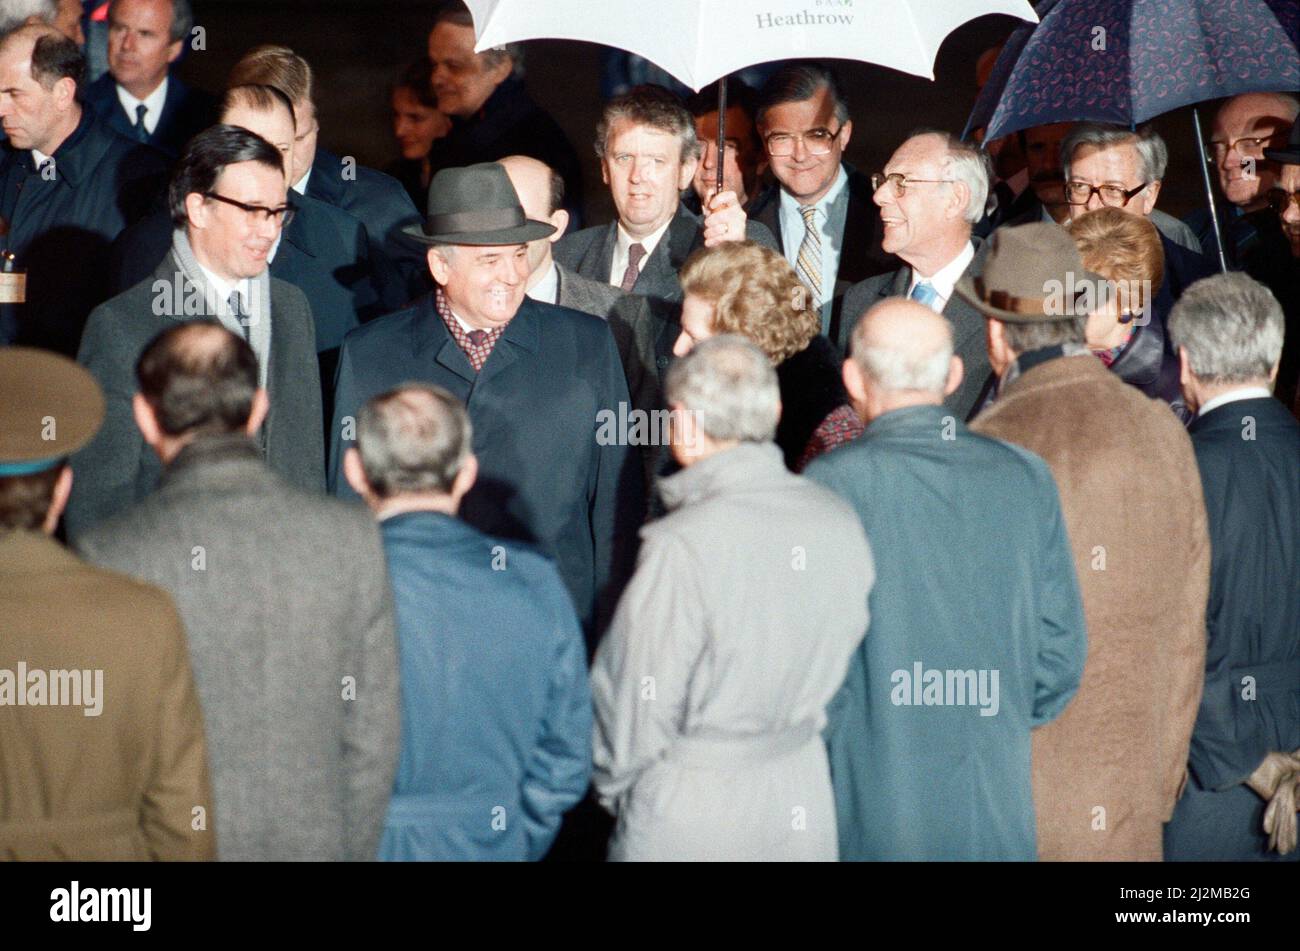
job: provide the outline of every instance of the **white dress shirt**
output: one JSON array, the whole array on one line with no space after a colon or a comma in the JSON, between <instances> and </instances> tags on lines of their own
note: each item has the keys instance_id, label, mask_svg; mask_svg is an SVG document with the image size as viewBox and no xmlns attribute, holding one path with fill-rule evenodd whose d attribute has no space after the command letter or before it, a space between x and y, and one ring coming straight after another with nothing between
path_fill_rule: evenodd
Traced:
<instances>
[{"instance_id":1,"label":"white dress shirt","mask_svg":"<svg viewBox=\"0 0 1300 951\"><path fill-rule=\"evenodd\" d=\"M229 309L229 299L232 292L238 289L245 314L252 316L255 303L250 282L246 279L233 284L218 276L199 262L199 267L205 279L216 296L214 303L218 318L225 327L243 338L245 334L237 316ZM248 323L248 339L258 359L259 371L259 385L267 386L267 371L269 362L270 332L269 327L258 326L264 322L255 320Z\"/></svg>"},{"instance_id":2,"label":"white dress shirt","mask_svg":"<svg viewBox=\"0 0 1300 951\"><path fill-rule=\"evenodd\" d=\"M645 249L645 254L637 266L642 270L674 219L670 218L666 223L645 238L636 239L627 233L620 222L617 226L617 237L610 271L609 282L612 286L621 287L628 264L628 250L633 243L640 243Z\"/></svg>"},{"instance_id":3,"label":"white dress shirt","mask_svg":"<svg viewBox=\"0 0 1300 951\"><path fill-rule=\"evenodd\" d=\"M298 182L292 186L292 190L301 195L306 195L308 183L313 170L309 164L307 171Z\"/></svg>"},{"instance_id":4,"label":"white dress shirt","mask_svg":"<svg viewBox=\"0 0 1300 951\"><path fill-rule=\"evenodd\" d=\"M821 279L822 294L821 309L823 332L829 323L843 242L843 233L847 216L847 195L842 203L836 204L847 189L848 177L841 162L835 179L826 194L814 204L814 223L820 235ZM805 235L806 229L799 201L782 187L779 192L779 223L785 256L792 267L797 267L799 251Z\"/></svg>"},{"instance_id":5,"label":"white dress shirt","mask_svg":"<svg viewBox=\"0 0 1300 951\"><path fill-rule=\"evenodd\" d=\"M1247 386L1221 394L1207 401L1198 411L1198 416L1202 416L1219 407L1232 402L1260 398L1269 398L1273 395L1267 388L1259 386Z\"/></svg>"},{"instance_id":6,"label":"white dress shirt","mask_svg":"<svg viewBox=\"0 0 1300 951\"><path fill-rule=\"evenodd\" d=\"M956 283L967 269L974 257L974 247L969 241L960 253L951 261L928 278L922 277L913 267L911 281L908 288L909 297L918 283L925 279L934 288L937 298L933 309L941 313L953 292Z\"/></svg>"},{"instance_id":7,"label":"white dress shirt","mask_svg":"<svg viewBox=\"0 0 1300 951\"><path fill-rule=\"evenodd\" d=\"M160 120L168 88L169 80L165 75L158 87L143 100L135 98L120 83L115 86L119 101L127 116L129 123L134 127L137 117L137 107L143 103L147 110L144 119L144 126L149 134L153 134Z\"/></svg>"},{"instance_id":8,"label":"white dress shirt","mask_svg":"<svg viewBox=\"0 0 1300 951\"><path fill-rule=\"evenodd\" d=\"M558 304L558 271L552 259L545 275L532 289L527 292L527 296L532 299L543 303Z\"/></svg>"}]
</instances>

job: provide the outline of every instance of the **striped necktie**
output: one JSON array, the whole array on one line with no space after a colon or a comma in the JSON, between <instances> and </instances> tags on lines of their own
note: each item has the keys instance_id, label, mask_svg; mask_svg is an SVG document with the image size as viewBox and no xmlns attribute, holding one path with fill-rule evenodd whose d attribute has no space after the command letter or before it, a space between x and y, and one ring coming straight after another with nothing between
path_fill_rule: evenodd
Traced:
<instances>
[{"instance_id":1,"label":"striped necktie","mask_svg":"<svg viewBox=\"0 0 1300 951\"><path fill-rule=\"evenodd\" d=\"M797 275L812 293L811 308L819 311L823 300L821 242L821 236L815 222L816 206L801 206L799 210L804 220L805 232L797 254L796 269Z\"/></svg>"}]
</instances>

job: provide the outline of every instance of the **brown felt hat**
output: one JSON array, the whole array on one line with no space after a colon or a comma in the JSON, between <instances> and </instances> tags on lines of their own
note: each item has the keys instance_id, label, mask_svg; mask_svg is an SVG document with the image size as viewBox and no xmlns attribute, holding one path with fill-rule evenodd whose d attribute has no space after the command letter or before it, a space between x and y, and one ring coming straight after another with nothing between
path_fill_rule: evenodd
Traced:
<instances>
[{"instance_id":1,"label":"brown felt hat","mask_svg":"<svg viewBox=\"0 0 1300 951\"><path fill-rule=\"evenodd\" d=\"M1089 285L1093 290L1106 283L1105 278L1085 268L1074 240L1065 229L1055 223L1037 222L1020 226L996 229L989 238L990 249L985 259L982 274L976 277L964 276L956 283L955 292L986 316L1013 323L1034 323L1055 321L1075 316L1071 292Z\"/></svg>"},{"instance_id":2,"label":"brown felt hat","mask_svg":"<svg viewBox=\"0 0 1300 951\"><path fill-rule=\"evenodd\" d=\"M90 441L99 429L104 418L105 404L101 389L90 373L68 358L46 351L22 347L0 347L0 464L0 477L32 474L49 469Z\"/></svg>"}]
</instances>

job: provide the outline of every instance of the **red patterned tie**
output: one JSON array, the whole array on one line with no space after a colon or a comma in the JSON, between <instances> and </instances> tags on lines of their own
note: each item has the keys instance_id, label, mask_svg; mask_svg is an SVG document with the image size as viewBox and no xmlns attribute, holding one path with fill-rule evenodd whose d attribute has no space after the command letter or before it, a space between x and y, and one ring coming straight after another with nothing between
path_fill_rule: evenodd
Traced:
<instances>
[{"instance_id":1,"label":"red patterned tie","mask_svg":"<svg viewBox=\"0 0 1300 951\"><path fill-rule=\"evenodd\" d=\"M624 292L631 292L640 274L639 266L647 251L641 243L633 243L628 250L628 264L622 279L620 287Z\"/></svg>"}]
</instances>

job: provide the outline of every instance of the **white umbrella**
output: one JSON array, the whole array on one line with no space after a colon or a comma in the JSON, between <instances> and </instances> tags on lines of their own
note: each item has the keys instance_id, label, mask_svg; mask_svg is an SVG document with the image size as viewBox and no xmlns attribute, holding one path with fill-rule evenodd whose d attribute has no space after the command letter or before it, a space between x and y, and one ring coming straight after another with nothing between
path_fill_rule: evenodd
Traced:
<instances>
[{"instance_id":1,"label":"white umbrella","mask_svg":"<svg viewBox=\"0 0 1300 951\"><path fill-rule=\"evenodd\" d=\"M865 61L934 80L933 63L944 38L958 26L979 16L1002 13L1036 23L1038 18L1028 0L648 0L466 0L474 18L478 51L522 40L547 38L587 41L623 49L648 59L696 91L719 78L751 65L783 59L838 58Z\"/></svg>"},{"instance_id":2,"label":"white umbrella","mask_svg":"<svg viewBox=\"0 0 1300 951\"><path fill-rule=\"evenodd\" d=\"M957 26L982 15L1002 13L1037 23L1037 17L1028 0L465 0L474 18L478 51L518 41L547 38L586 41L628 50L654 63L696 91L721 77L750 65L783 59L836 58L865 61L934 80L933 63L944 38ZM719 155L724 146L725 84L719 84ZM721 189L722 165L720 161L718 182Z\"/></svg>"}]
</instances>

